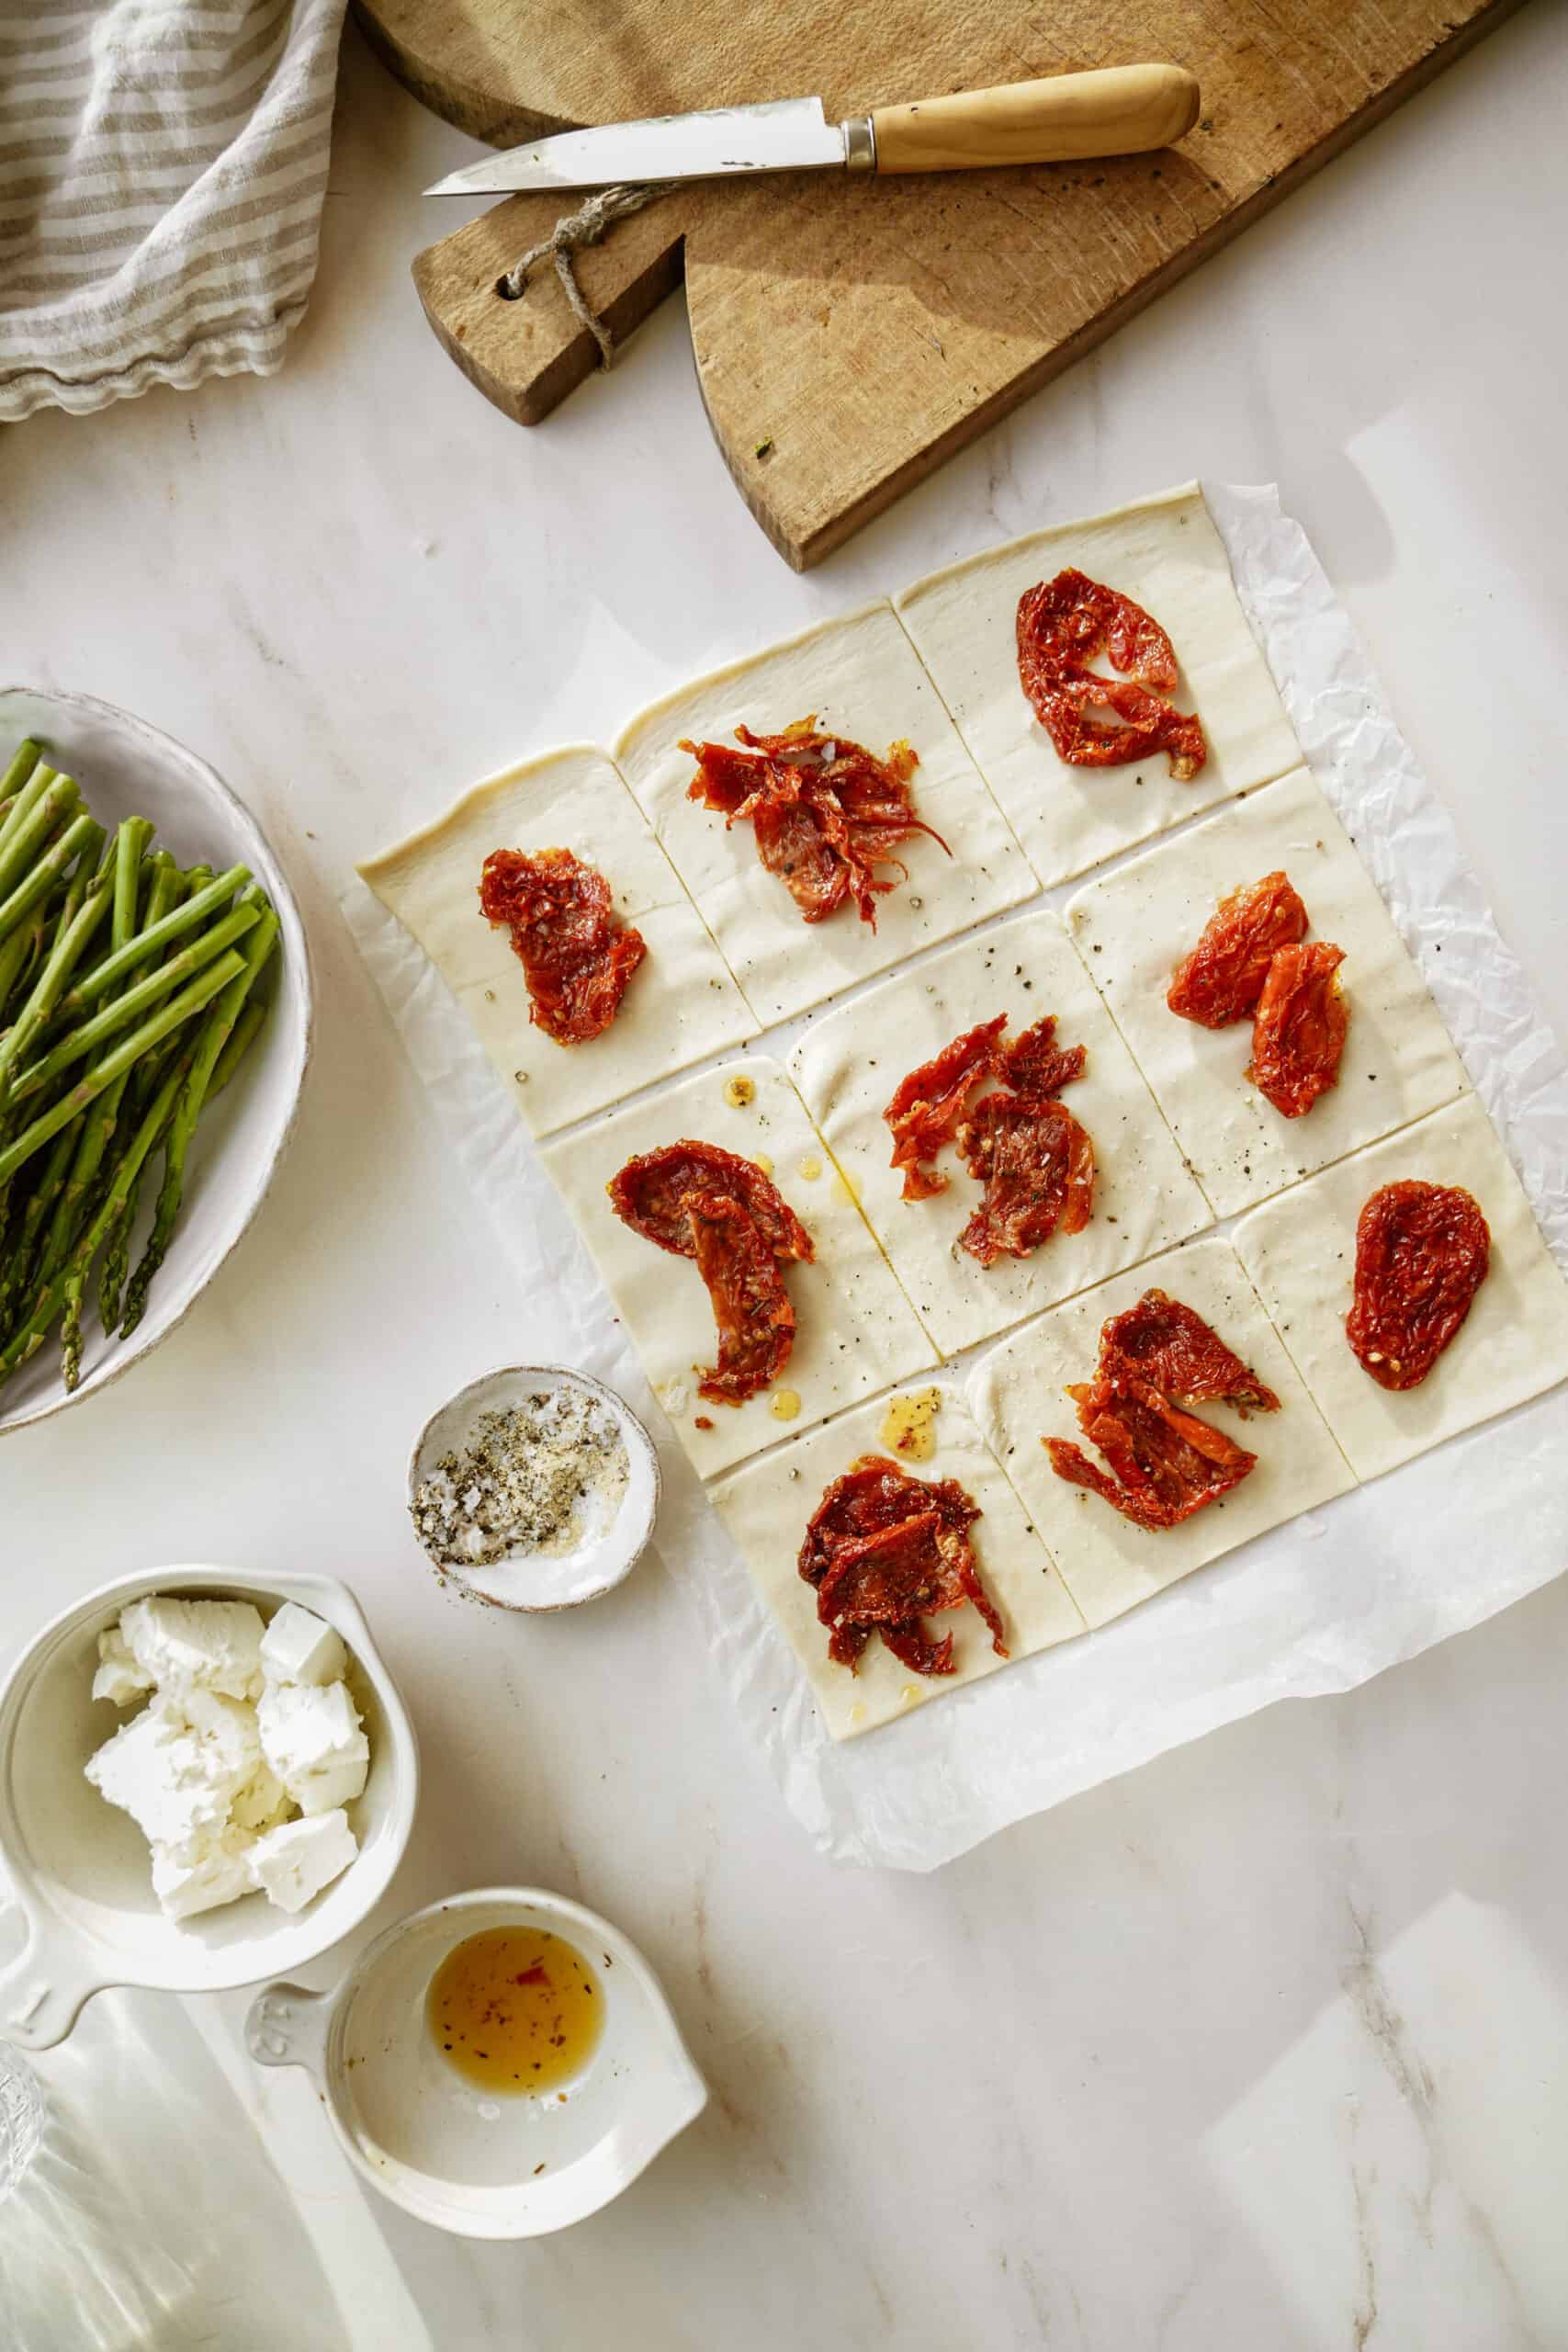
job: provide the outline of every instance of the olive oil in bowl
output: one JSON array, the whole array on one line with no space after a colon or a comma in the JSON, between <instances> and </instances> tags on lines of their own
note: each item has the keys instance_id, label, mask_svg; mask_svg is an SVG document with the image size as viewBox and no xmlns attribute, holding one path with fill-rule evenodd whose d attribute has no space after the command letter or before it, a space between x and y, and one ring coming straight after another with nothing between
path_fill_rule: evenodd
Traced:
<instances>
[{"instance_id":1,"label":"olive oil in bowl","mask_svg":"<svg viewBox=\"0 0 1568 2352\"><path fill-rule=\"evenodd\" d=\"M604 1996L596 1973L574 1946L547 1930L521 1925L485 1928L453 1948L432 1976L426 1999L427 2028L446 2062L472 2086L494 2095L536 2095L557 2090L588 2065L603 2036Z\"/></svg>"}]
</instances>

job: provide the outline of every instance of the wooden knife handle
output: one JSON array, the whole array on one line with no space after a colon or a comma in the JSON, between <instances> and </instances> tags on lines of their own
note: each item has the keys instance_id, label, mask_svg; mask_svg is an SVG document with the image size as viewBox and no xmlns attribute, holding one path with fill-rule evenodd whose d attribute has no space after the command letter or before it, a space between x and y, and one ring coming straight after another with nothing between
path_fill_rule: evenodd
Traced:
<instances>
[{"instance_id":1,"label":"wooden knife handle","mask_svg":"<svg viewBox=\"0 0 1568 2352\"><path fill-rule=\"evenodd\" d=\"M878 108L872 114L877 173L901 174L1055 162L1143 152L1169 145L1191 129L1200 113L1200 86L1191 73L1172 64L1147 63L1070 74Z\"/></svg>"}]
</instances>

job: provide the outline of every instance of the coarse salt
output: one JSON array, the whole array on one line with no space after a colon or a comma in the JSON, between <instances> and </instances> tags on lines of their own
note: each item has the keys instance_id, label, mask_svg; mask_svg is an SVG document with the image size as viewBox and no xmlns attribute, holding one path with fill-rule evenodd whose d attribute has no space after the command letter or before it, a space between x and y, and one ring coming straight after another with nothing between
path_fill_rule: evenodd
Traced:
<instances>
[{"instance_id":1,"label":"coarse salt","mask_svg":"<svg viewBox=\"0 0 1568 2352\"><path fill-rule=\"evenodd\" d=\"M629 1482L629 1458L618 1418L604 1401L579 1390L532 1391L513 1405L479 1413L465 1445L440 1457L417 1488L410 1510L421 1544L437 1566L459 1570L490 1566L525 1552L554 1556L569 1552L612 1523Z\"/></svg>"}]
</instances>

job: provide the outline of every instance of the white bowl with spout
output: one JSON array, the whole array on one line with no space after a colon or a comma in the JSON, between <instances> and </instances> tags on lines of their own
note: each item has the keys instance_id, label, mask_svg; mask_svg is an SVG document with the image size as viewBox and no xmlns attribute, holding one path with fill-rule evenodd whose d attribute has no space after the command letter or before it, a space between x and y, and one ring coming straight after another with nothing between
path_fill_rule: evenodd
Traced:
<instances>
[{"instance_id":1,"label":"white bowl with spout","mask_svg":"<svg viewBox=\"0 0 1568 2352\"><path fill-rule=\"evenodd\" d=\"M536 1887L475 1890L429 1905L387 1929L336 1987L321 1994L280 1982L257 1996L245 2020L246 2045L259 2064L303 2066L316 2084L339 2142L356 2168L379 2191L423 2222L461 2236L502 2240L547 2234L589 2216L615 2198L703 2110L708 2095L653 1972L620 1930L581 1905ZM579 2075L546 2094L493 2097L464 2081L443 2058L424 2021L430 1979L451 1951L472 1935L499 1927L542 1928L576 1946L598 1977L605 2012L598 2046Z\"/></svg>"},{"instance_id":2,"label":"white bowl with spout","mask_svg":"<svg viewBox=\"0 0 1568 2352\"><path fill-rule=\"evenodd\" d=\"M310 1962L361 1923L383 1894L407 1845L418 1795L418 1758L412 1727L354 1594L337 1579L311 1575L253 1576L228 1566L170 1566L105 1584L46 1625L17 1659L0 1690L0 1849L29 1930L26 1948L0 1972L0 2038L34 2051L60 2042L92 1994L114 1984L186 1992L230 1990ZM347 1811L361 1850L344 1871L296 1916L276 1909L258 1893L180 1922L165 1917L152 1889L150 1849L136 1824L85 1781L83 1767L125 1718L112 1704L90 1696L99 1634L131 1601L151 1594L250 1600L267 1617L290 1599L331 1623L351 1653L347 1680L371 1745L367 1786Z\"/></svg>"}]
</instances>

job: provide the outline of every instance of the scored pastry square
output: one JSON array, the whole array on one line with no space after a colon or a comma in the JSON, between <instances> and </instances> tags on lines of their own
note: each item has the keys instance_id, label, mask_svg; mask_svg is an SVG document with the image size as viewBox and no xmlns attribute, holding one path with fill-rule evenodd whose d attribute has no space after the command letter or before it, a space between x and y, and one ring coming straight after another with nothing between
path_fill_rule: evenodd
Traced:
<instances>
[{"instance_id":1,"label":"scored pastry square","mask_svg":"<svg viewBox=\"0 0 1568 2352\"><path fill-rule=\"evenodd\" d=\"M900 617L1043 885L1065 881L1231 796L1286 772L1303 757L1269 672L1238 603L1224 548L1196 483L1095 518L1035 533L928 576L895 599ZM1173 780L1165 752L1123 766L1083 767L1063 762L1024 695L1019 674L1015 616L1022 594L1071 567L1142 605L1168 636L1181 668L1175 706L1200 718L1208 745L1205 764L1187 783Z\"/></svg>"},{"instance_id":2,"label":"scored pastry square","mask_svg":"<svg viewBox=\"0 0 1568 2352\"><path fill-rule=\"evenodd\" d=\"M833 622L676 690L632 719L615 748L617 759L758 1017L766 1024L797 1014L836 992L1033 895L1034 879L1000 810L976 770L889 605L883 604ZM910 786L914 813L948 844L917 833L897 847L908 876L877 900L874 931L848 902L823 922L808 924L783 882L761 865L750 820L733 823L686 797L696 763L678 747L682 739L732 745L742 723L758 734L776 733L813 713L822 729L837 730L882 759L895 741L907 741L919 758Z\"/></svg>"},{"instance_id":3,"label":"scored pastry square","mask_svg":"<svg viewBox=\"0 0 1568 2352\"><path fill-rule=\"evenodd\" d=\"M605 754L589 745L547 752L474 786L434 823L358 867L368 888L419 942L468 1015L485 1052L533 1133L546 1135L610 1104L649 1082L757 1035L756 1023L709 934L628 789ZM605 877L619 920L641 933L647 948L609 1027L593 1039L564 1046L532 1023L525 974L506 931L483 918L478 894L484 861L492 850L566 848Z\"/></svg>"},{"instance_id":4,"label":"scored pastry square","mask_svg":"<svg viewBox=\"0 0 1568 2352\"><path fill-rule=\"evenodd\" d=\"M841 1740L876 1727L997 1668L1083 1632L1083 1623L1050 1556L983 1439L957 1389L939 1381L923 1391L938 1400L931 1426L936 1447L929 1459L900 1463L913 1477L957 1479L981 1513L969 1531L981 1582L1001 1620L1010 1659L997 1657L989 1633L972 1605L926 1618L930 1634L953 1634L953 1672L941 1677L919 1675L903 1664L874 1634L852 1672L829 1657L829 1630L818 1621L816 1590L799 1575L798 1557L807 1527L829 1484L867 1453L895 1458L897 1401L885 1396L831 1421L715 1484L710 1498L799 1660L831 1736Z\"/></svg>"},{"instance_id":5,"label":"scored pastry square","mask_svg":"<svg viewBox=\"0 0 1568 2352\"><path fill-rule=\"evenodd\" d=\"M647 1376L697 1471L708 1477L780 1439L936 1362L936 1353L781 1067L756 1055L684 1080L547 1147L542 1157L581 1231L640 1357ZM792 1352L774 1386L738 1406L705 1401L696 1395L699 1371L716 1363L716 1338L710 1296L694 1263L671 1253L626 1225L612 1208L605 1187L631 1158L683 1139L706 1142L759 1163L813 1238L815 1261L789 1262L782 1271L796 1320Z\"/></svg>"},{"instance_id":6,"label":"scored pastry square","mask_svg":"<svg viewBox=\"0 0 1568 2352\"><path fill-rule=\"evenodd\" d=\"M1465 1091L1467 1076L1417 968L1336 813L1308 771L1302 768L1081 889L1067 905L1067 925L1218 1216L1234 1215ZM1309 917L1308 940L1337 944L1346 956L1337 976L1350 1019L1337 1082L1299 1118L1285 1118L1250 1081L1251 1018L1212 1030L1170 1012L1166 1001L1175 966L1197 943L1220 899L1281 868L1300 894Z\"/></svg>"},{"instance_id":7,"label":"scored pastry square","mask_svg":"<svg viewBox=\"0 0 1568 2352\"><path fill-rule=\"evenodd\" d=\"M1528 1400L1568 1377L1568 1289L1501 1141L1477 1098L1469 1096L1328 1170L1243 1219L1235 1231L1235 1247L1330 1428L1361 1479L1374 1478L1450 1437ZM1344 1323L1352 1300L1358 1221L1367 1200L1385 1184L1408 1180L1461 1188L1473 1195L1491 1231L1488 1270L1463 1323L1420 1385L1402 1393L1383 1389L1350 1350Z\"/></svg>"},{"instance_id":8,"label":"scored pastry square","mask_svg":"<svg viewBox=\"0 0 1568 2352\"><path fill-rule=\"evenodd\" d=\"M1097 1627L1247 1541L1351 1488L1355 1479L1227 1242L1213 1237L1192 1242L1046 1313L987 1351L971 1371L967 1395L979 1424L1055 1559L1089 1626ZM1152 1287L1192 1308L1281 1401L1279 1411L1243 1413L1224 1404L1202 1403L1190 1408L1258 1458L1242 1482L1176 1525L1155 1532L1138 1528L1102 1498L1055 1476L1042 1440L1048 1436L1074 1441L1098 1464L1097 1452L1080 1431L1066 1385L1093 1379L1104 1322L1134 1305Z\"/></svg>"},{"instance_id":9,"label":"scored pastry square","mask_svg":"<svg viewBox=\"0 0 1568 2352\"><path fill-rule=\"evenodd\" d=\"M937 1347L947 1356L1208 1226L1212 1212L1184 1166L1168 1126L1057 918L1044 910L1002 923L808 1023L790 1063L806 1102ZM957 1242L984 1190L948 1145L934 1163L947 1188L928 1200L906 1201L883 1111L902 1079L961 1034L1005 1011L1010 1018L1005 1042L1049 1013L1057 1016L1057 1044L1088 1047L1087 1068L1060 1098L1095 1146L1096 1173L1092 1216L1081 1232L1054 1234L1024 1259L1002 1257L986 1268ZM971 1108L989 1089L983 1083L970 1096Z\"/></svg>"}]
</instances>

